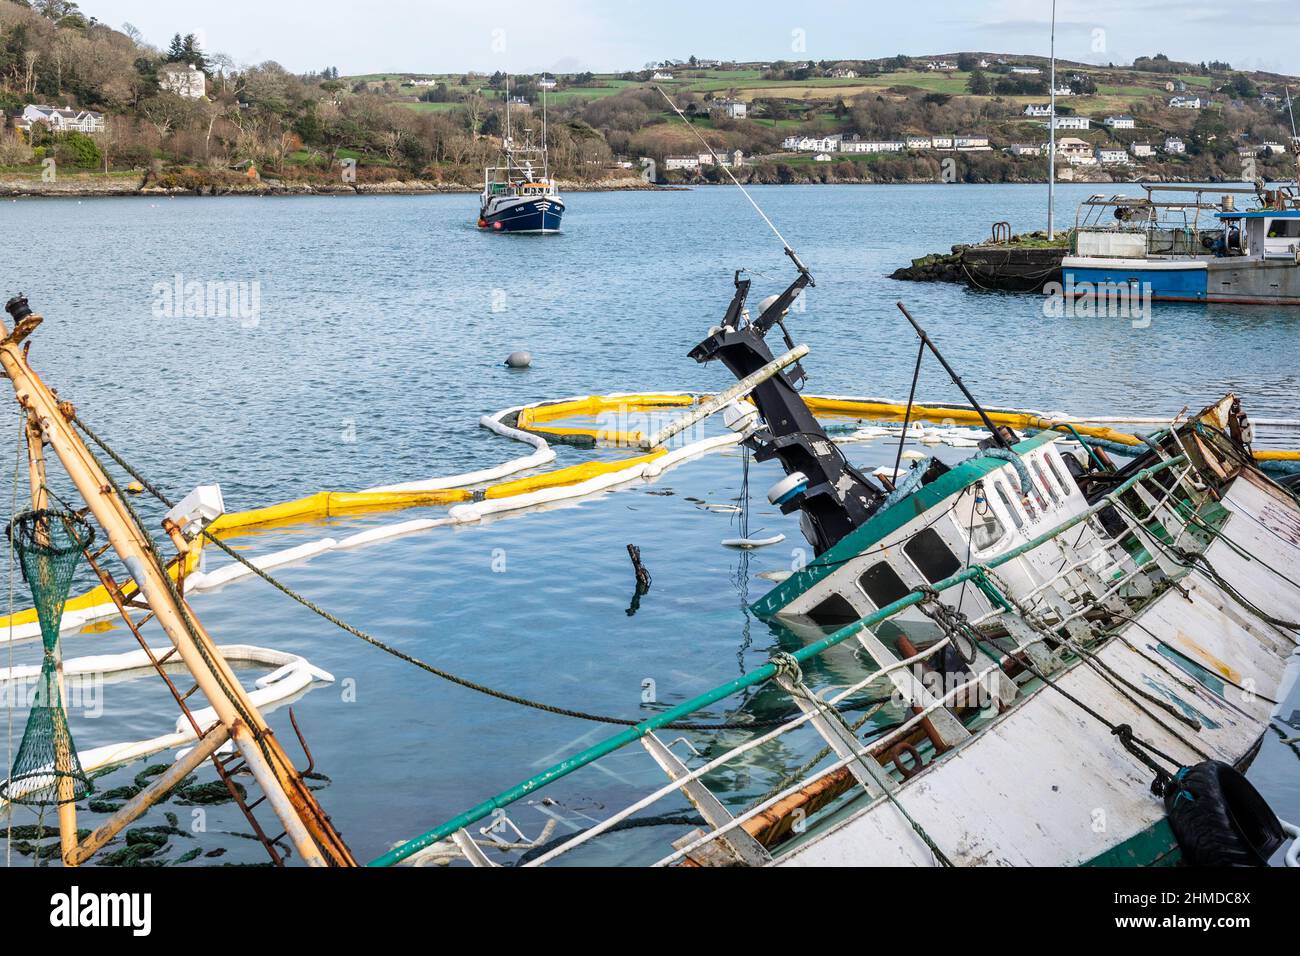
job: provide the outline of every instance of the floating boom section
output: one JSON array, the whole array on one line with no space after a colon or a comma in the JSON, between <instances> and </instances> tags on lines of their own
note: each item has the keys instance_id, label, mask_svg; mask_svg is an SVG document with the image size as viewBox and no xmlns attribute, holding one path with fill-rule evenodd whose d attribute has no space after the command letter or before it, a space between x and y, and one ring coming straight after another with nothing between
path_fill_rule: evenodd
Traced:
<instances>
[{"instance_id":1,"label":"floating boom section","mask_svg":"<svg viewBox=\"0 0 1300 956\"><path fill-rule=\"evenodd\" d=\"M802 511L801 527L818 555L867 521L879 508L887 493L850 464L813 415L796 388L805 375L798 365L773 375L755 387L750 395L765 426L746 440L759 462L777 458L794 481L774 501L786 515L797 509ZM757 320L750 321L744 306L752 281L735 274L736 292L721 325L691 351L689 356L702 363L718 359L741 381L771 363L775 357L764 338L774 325L779 325L791 350L794 346L784 328L783 317L804 288L814 284L810 273L792 256L800 272L795 281L763 311Z\"/></svg>"}]
</instances>

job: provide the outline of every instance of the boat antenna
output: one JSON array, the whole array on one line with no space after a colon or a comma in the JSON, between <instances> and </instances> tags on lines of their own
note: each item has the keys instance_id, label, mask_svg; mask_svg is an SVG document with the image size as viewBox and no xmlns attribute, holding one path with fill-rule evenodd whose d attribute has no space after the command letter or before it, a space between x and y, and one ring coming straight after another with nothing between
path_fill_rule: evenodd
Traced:
<instances>
[{"instance_id":1,"label":"boat antenna","mask_svg":"<svg viewBox=\"0 0 1300 956\"><path fill-rule=\"evenodd\" d=\"M801 274L807 275L811 285L811 273L772 221L732 172L729 166L722 163L721 159L707 140L690 121L683 112L661 87L656 85L654 88L660 93L671 108L707 149L717 165L721 167L734 184L742 193L782 244L785 253L792 261Z\"/></svg>"},{"instance_id":2,"label":"boat antenna","mask_svg":"<svg viewBox=\"0 0 1300 956\"><path fill-rule=\"evenodd\" d=\"M984 424L991 434L996 445L1000 447L1009 449L1011 445L964 383L962 379L943 356L925 331L911 314L903 302L899 301L895 304L912 326L920 338L923 348L927 347L938 360L951 379L957 386L974 410L978 413ZM911 404L909 400L909 413Z\"/></svg>"},{"instance_id":3,"label":"boat antenna","mask_svg":"<svg viewBox=\"0 0 1300 956\"><path fill-rule=\"evenodd\" d=\"M543 82L541 86L543 122L542 139L543 178L549 181L549 168L547 148L547 115L546 84ZM547 79L544 72L543 80Z\"/></svg>"}]
</instances>

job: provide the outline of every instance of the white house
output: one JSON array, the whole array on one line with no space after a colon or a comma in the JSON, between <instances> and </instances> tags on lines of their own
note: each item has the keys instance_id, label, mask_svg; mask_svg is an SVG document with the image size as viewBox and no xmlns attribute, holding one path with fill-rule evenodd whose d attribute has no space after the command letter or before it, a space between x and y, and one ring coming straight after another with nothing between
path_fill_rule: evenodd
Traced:
<instances>
[{"instance_id":1,"label":"white house","mask_svg":"<svg viewBox=\"0 0 1300 956\"><path fill-rule=\"evenodd\" d=\"M1053 89L1053 93L1058 97L1066 97L1075 95L1073 89L1067 85Z\"/></svg>"},{"instance_id":2,"label":"white house","mask_svg":"<svg viewBox=\"0 0 1300 956\"><path fill-rule=\"evenodd\" d=\"M1057 129L1086 130L1090 129L1090 118L1081 116L1069 115L1060 115L1054 117L1052 121L1053 126Z\"/></svg>"},{"instance_id":3,"label":"white house","mask_svg":"<svg viewBox=\"0 0 1300 956\"><path fill-rule=\"evenodd\" d=\"M1280 154L1284 154L1288 151L1284 145L1270 141L1266 141L1261 144L1261 152L1275 155Z\"/></svg>"},{"instance_id":4,"label":"white house","mask_svg":"<svg viewBox=\"0 0 1300 956\"><path fill-rule=\"evenodd\" d=\"M1134 118L1130 116L1121 115L1119 116L1109 116L1105 118L1104 125L1112 129L1135 129L1136 125Z\"/></svg>"},{"instance_id":5,"label":"white house","mask_svg":"<svg viewBox=\"0 0 1300 956\"><path fill-rule=\"evenodd\" d=\"M815 162L829 162L833 161L833 155L823 152L817 154L813 157Z\"/></svg>"},{"instance_id":6,"label":"white house","mask_svg":"<svg viewBox=\"0 0 1300 956\"><path fill-rule=\"evenodd\" d=\"M956 64L946 60L928 62L926 68L929 71L956 71L958 68Z\"/></svg>"},{"instance_id":7,"label":"white house","mask_svg":"<svg viewBox=\"0 0 1300 956\"><path fill-rule=\"evenodd\" d=\"M984 136L965 135L954 137L954 145L956 149L970 151L982 151L991 149L988 137Z\"/></svg>"},{"instance_id":8,"label":"white house","mask_svg":"<svg viewBox=\"0 0 1300 956\"><path fill-rule=\"evenodd\" d=\"M28 133L35 122L46 123L52 132L79 132L89 134L101 133L105 131L106 125L103 114L97 112L47 106L43 105L28 105L14 123L15 128Z\"/></svg>"},{"instance_id":9,"label":"white house","mask_svg":"<svg viewBox=\"0 0 1300 956\"><path fill-rule=\"evenodd\" d=\"M714 101L713 108L723 113L729 118L734 119L743 119L747 117L748 104L742 101L730 100Z\"/></svg>"},{"instance_id":10,"label":"white house","mask_svg":"<svg viewBox=\"0 0 1300 956\"><path fill-rule=\"evenodd\" d=\"M164 63L158 67L157 72L160 89L174 93L185 98L200 99L206 95L206 75L192 64L180 62Z\"/></svg>"},{"instance_id":11,"label":"white house","mask_svg":"<svg viewBox=\"0 0 1300 956\"><path fill-rule=\"evenodd\" d=\"M988 69L991 65L988 59L982 57L978 62L978 67L981 69Z\"/></svg>"},{"instance_id":12,"label":"white house","mask_svg":"<svg viewBox=\"0 0 1300 956\"><path fill-rule=\"evenodd\" d=\"M1130 153L1136 158L1148 158L1155 155L1155 149L1150 143L1132 143L1129 148Z\"/></svg>"},{"instance_id":13,"label":"white house","mask_svg":"<svg viewBox=\"0 0 1300 956\"><path fill-rule=\"evenodd\" d=\"M829 74L832 78L851 79L858 77L858 73L854 70L846 68L836 68L831 70Z\"/></svg>"},{"instance_id":14,"label":"white house","mask_svg":"<svg viewBox=\"0 0 1300 956\"><path fill-rule=\"evenodd\" d=\"M1026 66L1014 66L1010 69L1012 74L1031 76L1041 75L1041 68Z\"/></svg>"},{"instance_id":15,"label":"white house","mask_svg":"<svg viewBox=\"0 0 1300 956\"><path fill-rule=\"evenodd\" d=\"M730 153L726 152L719 152L716 164L725 167L740 167L744 165L743 159L744 153L738 149ZM706 152L698 154L699 166L715 165L714 155Z\"/></svg>"},{"instance_id":16,"label":"white house","mask_svg":"<svg viewBox=\"0 0 1300 956\"><path fill-rule=\"evenodd\" d=\"M1052 116L1052 108L1050 104L1030 104L1025 106L1024 113L1025 116L1046 118Z\"/></svg>"},{"instance_id":17,"label":"white house","mask_svg":"<svg viewBox=\"0 0 1300 956\"><path fill-rule=\"evenodd\" d=\"M1097 148L1095 155L1100 164L1106 165L1129 164L1130 160L1128 153L1125 149L1119 148Z\"/></svg>"},{"instance_id":18,"label":"white house","mask_svg":"<svg viewBox=\"0 0 1300 956\"><path fill-rule=\"evenodd\" d=\"M680 155L678 156L666 156L664 162L666 170L698 170L700 167L700 160L698 155Z\"/></svg>"},{"instance_id":19,"label":"white house","mask_svg":"<svg viewBox=\"0 0 1300 956\"><path fill-rule=\"evenodd\" d=\"M557 83L554 78L543 76L537 80L536 84L539 89L552 90L556 88Z\"/></svg>"},{"instance_id":20,"label":"white house","mask_svg":"<svg viewBox=\"0 0 1300 956\"><path fill-rule=\"evenodd\" d=\"M932 139L933 149L938 150L952 150L954 147L954 139L950 136L934 136Z\"/></svg>"},{"instance_id":21,"label":"white house","mask_svg":"<svg viewBox=\"0 0 1300 956\"><path fill-rule=\"evenodd\" d=\"M1176 96L1170 99L1169 104L1170 108L1193 109L1201 109L1203 104L1200 97L1180 96Z\"/></svg>"},{"instance_id":22,"label":"white house","mask_svg":"<svg viewBox=\"0 0 1300 956\"><path fill-rule=\"evenodd\" d=\"M1099 164L1097 157L1091 154L1072 154L1067 157L1070 165L1079 166L1095 166Z\"/></svg>"},{"instance_id":23,"label":"white house","mask_svg":"<svg viewBox=\"0 0 1300 956\"><path fill-rule=\"evenodd\" d=\"M1186 147L1184 142L1178 137L1168 137L1164 143L1163 151L1167 154L1182 154L1186 152Z\"/></svg>"},{"instance_id":24,"label":"white house","mask_svg":"<svg viewBox=\"0 0 1300 956\"><path fill-rule=\"evenodd\" d=\"M929 149L933 148L933 141L932 137L928 136L910 135L905 138L906 149Z\"/></svg>"},{"instance_id":25,"label":"white house","mask_svg":"<svg viewBox=\"0 0 1300 956\"><path fill-rule=\"evenodd\" d=\"M670 81L674 79L672 72L655 71L652 76L652 80Z\"/></svg>"},{"instance_id":26,"label":"white house","mask_svg":"<svg viewBox=\"0 0 1300 956\"><path fill-rule=\"evenodd\" d=\"M1004 149L1004 152L1016 157L1035 157L1043 155L1044 151L1042 145L1012 144Z\"/></svg>"},{"instance_id":27,"label":"white house","mask_svg":"<svg viewBox=\"0 0 1300 956\"><path fill-rule=\"evenodd\" d=\"M1082 157L1093 158L1093 148L1089 142L1079 138L1065 137L1057 141L1056 147L1057 153L1071 160Z\"/></svg>"}]
</instances>

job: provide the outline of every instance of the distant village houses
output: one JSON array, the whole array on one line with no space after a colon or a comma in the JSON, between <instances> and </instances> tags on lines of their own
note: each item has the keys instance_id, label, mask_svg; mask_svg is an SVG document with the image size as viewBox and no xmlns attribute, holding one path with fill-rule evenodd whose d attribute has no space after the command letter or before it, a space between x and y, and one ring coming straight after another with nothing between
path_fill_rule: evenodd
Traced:
<instances>
[{"instance_id":1,"label":"distant village houses","mask_svg":"<svg viewBox=\"0 0 1300 956\"><path fill-rule=\"evenodd\" d=\"M956 71L958 68L957 64L946 60L940 60L927 63L926 70L936 72L947 72Z\"/></svg>"},{"instance_id":2,"label":"distant village houses","mask_svg":"<svg viewBox=\"0 0 1300 956\"><path fill-rule=\"evenodd\" d=\"M1024 115L1031 117L1036 117L1044 118L1052 116L1052 108L1050 104L1028 104L1024 110Z\"/></svg>"},{"instance_id":3,"label":"distant village houses","mask_svg":"<svg viewBox=\"0 0 1300 956\"><path fill-rule=\"evenodd\" d=\"M206 96L206 75L191 63L174 62L161 65L157 70L159 86L163 91L171 92L184 98L199 99Z\"/></svg>"}]
</instances>

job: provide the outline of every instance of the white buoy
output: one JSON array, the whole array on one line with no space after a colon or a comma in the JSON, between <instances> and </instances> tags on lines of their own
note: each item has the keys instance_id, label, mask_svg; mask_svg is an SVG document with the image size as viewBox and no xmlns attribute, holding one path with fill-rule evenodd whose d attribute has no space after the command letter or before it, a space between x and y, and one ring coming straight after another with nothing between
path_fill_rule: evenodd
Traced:
<instances>
[{"instance_id":1,"label":"white buoy","mask_svg":"<svg viewBox=\"0 0 1300 956\"><path fill-rule=\"evenodd\" d=\"M506 359L505 363L508 367L516 369L524 369L531 366L532 358L529 352L520 350L511 353Z\"/></svg>"}]
</instances>

